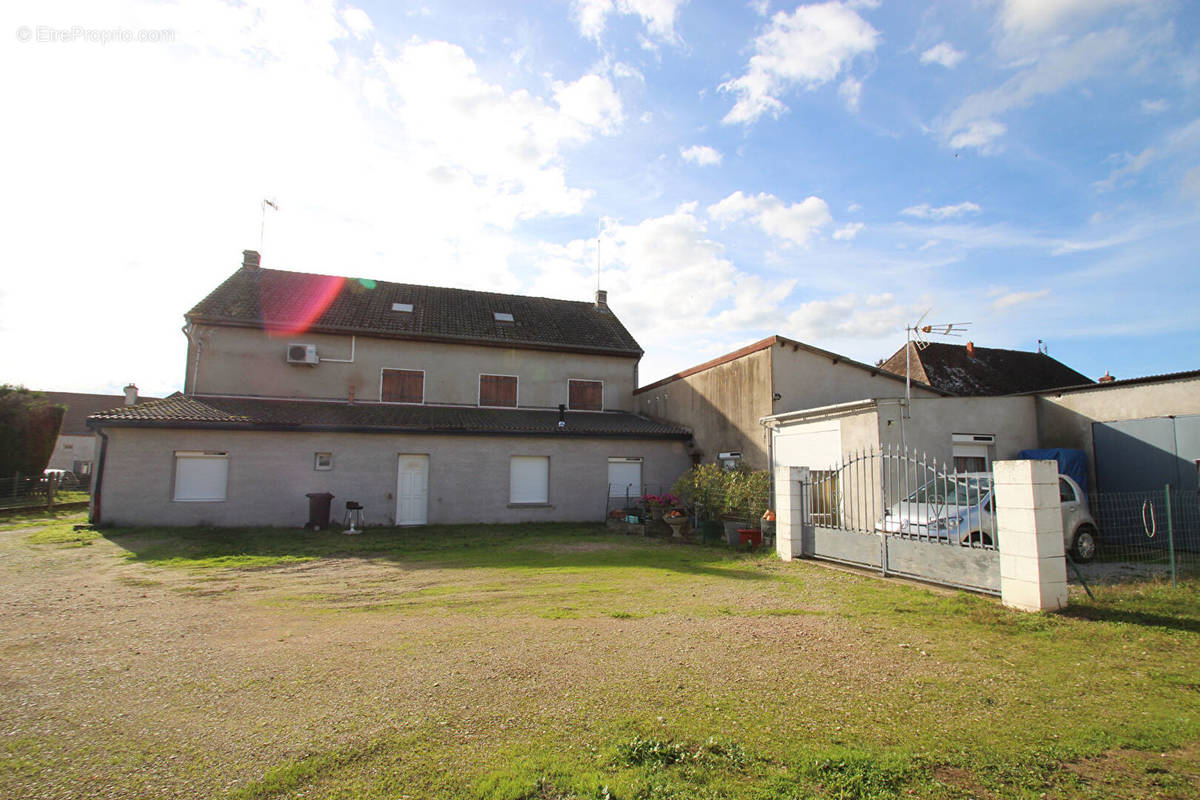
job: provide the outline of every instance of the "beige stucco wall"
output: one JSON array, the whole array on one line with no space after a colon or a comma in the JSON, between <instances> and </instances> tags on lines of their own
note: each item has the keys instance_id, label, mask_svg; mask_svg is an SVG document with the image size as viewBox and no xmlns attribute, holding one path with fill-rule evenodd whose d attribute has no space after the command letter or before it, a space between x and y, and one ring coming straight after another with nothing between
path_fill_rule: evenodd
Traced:
<instances>
[{"instance_id":1,"label":"beige stucco wall","mask_svg":"<svg viewBox=\"0 0 1200 800\"><path fill-rule=\"evenodd\" d=\"M744 463L759 470L767 466L765 433L757 420L771 413L771 350L762 350L635 395L636 411L655 419L685 426L692 430L695 442L704 462L714 462L719 452L742 451Z\"/></svg>"},{"instance_id":2,"label":"beige stucco wall","mask_svg":"<svg viewBox=\"0 0 1200 800\"><path fill-rule=\"evenodd\" d=\"M905 382L881 370L875 374L840 358L815 353L787 342L781 342L773 347L773 391L781 396L772 406L771 414L777 414L873 398L901 397L905 396ZM938 397L936 393L915 385L912 389L912 397Z\"/></svg>"},{"instance_id":3,"label":"beige stucco wall","mask_svg":"<svg viewBox=\"0 0 1200 800\"><path fill-rule=\"evenodd\" d=\"M265 525L295 527L303 525L308 515L307 493L327 491L335 495L333 519L340 522L347 499L363 503L368 524L390 524L394 519L399 454L430 455L428 511L430 524L444 523L602 520L605 514L609 457L643 456L643 482L670 485L690 464L682 442L543 437L418 436L334 433L161 430L110 428L102 490L102 522L119 525ZM172 500L175 450L216 450L229 452L228 496L224 502L176 502ZM509 508L509 458L515 454L550 457L549 506L538 508ZM314 452L332 451L335 469L325 472L313 469Z\"/></svg>"},{"instance_id":4,"label":"beige stucco wall","mask_svg":"<svg viewBox=\"0 0 1200 800\"><path fill-rule=\"evenodd\" d=\"M995 436L995 445L990 455L992 460L1013 459L1020 450L1039 447L1036 404L1033 396L1018 397L914 398L910 417L902 420L902 409L896 401L880 402L878 419L879 441L884 444L914 449L943 463L950 463L953 450L952 434L990 434Z\"/></svg>"},{"instance_id":5,"label":"beige stucco wall","mask_svg":"<svg viewBox=\"0 0 1200 800\"><path fill-rule=\"evenodd\" d=\"M382 368L424 370L426 403L477 405L479 374L517 375L519 407L554 408L568 400L568 378L603 380L605 410L632 410L632 393L636 379L635 358L365 337L355 337L354 363L340 363L324 359L348 359L351 354L351 337L308 333L282 337L249 328L198 326L189 345L185 393L277 397L309 397L325 399L347 399L352 386L358 400L379 400ZM315 344L323 361L314 367L286 363L286 347L291 343ZM194 340L198 334L201 341L198 364Z\"/></svg>"},{"instance_id":6,"label":"beige stucco wall","mask_svg":"<svg viewBox=\"0 0 1200 800\"><path fill-rule=\"evenodd\" d=\"M1096 486L1095 458L1092 424L1098 422L1200 414L1200 377L1126 386L1102 387L1060 394L1048 393L1037 397L1039 435L1043 446L1083 450L1088 456L1090 486Z\"/></svg>"}]
</instances>

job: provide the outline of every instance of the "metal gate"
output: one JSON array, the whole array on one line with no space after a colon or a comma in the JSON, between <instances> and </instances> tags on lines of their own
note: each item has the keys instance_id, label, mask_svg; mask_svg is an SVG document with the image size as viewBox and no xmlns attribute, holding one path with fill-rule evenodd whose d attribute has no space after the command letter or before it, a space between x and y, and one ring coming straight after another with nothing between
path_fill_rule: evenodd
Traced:
<instances>
[{"instance_id":1,"label":"metal gate","mask_svg":"<svg viewBox=\"0 0 1200 800\"><path fill-rule=\"evenodd\" d=\"M826 470L811 470L802 494L804 501L801 553L805 556L879 570L883 575L897 575L975 591L1000 594L1000 581L995 508L991 472L965 473L954 471L950 465L914 452L888 447L848 453L841 463Z\"/></svg>"}]
</instances>

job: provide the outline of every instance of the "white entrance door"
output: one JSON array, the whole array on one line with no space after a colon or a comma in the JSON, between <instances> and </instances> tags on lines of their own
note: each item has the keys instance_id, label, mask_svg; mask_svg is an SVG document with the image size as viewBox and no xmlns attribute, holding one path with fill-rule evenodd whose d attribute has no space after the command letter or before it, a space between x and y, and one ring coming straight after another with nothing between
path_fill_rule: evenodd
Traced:
<instances>
[{"instance_id":1,"label":"white entrance door","mask_svg":"<svg viewBox=\"0 0 1200 800\"><path fill-rule=\"evenodd\" d=\"M401 454L398 463L398 477L396 499L396 525L423 525L427 523L429 455L407 455Z\"/></svg>"}]
</instances>

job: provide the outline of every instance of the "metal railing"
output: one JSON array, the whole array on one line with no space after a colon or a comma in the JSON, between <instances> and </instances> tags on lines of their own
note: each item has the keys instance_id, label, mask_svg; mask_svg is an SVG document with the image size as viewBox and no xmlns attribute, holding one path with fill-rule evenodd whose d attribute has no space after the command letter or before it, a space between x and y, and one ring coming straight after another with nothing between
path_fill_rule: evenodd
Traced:
<instances>
[{"instance_id":1,"label":"metal railing","mask_svg":"<svg viewBox=\"0 0 1200 800\"><path fill-rule=\"evenodd\" d=\"M810 470L807 511L809 524L839 530L990 549L994 549L996 540L995 506L992 496L992 478L990 473L959 473L949 464L918 452L885 447L878 450L873 448L847 453L841 463L824 470Z\"/></svg>"}]
</instances>

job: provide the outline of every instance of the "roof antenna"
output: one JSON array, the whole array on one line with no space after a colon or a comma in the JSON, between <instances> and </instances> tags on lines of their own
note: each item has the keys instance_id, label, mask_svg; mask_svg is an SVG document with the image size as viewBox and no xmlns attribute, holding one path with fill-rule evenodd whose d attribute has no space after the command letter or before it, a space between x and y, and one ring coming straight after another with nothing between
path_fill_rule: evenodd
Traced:
<instances>
[{"instance_id":1,"label":"roof antenna","mask_svg":"<svg viewBox=\"0 0 1200 800\"><path fill-rule=\"evenodd\" d=\"M1039 354L1048 355L1048 347L1044 341L1040 337L1037 341L1038 345L1037 351Z\"/></svg>"},{"instance_id":2,"label":"roof antenna","mask_svg":"<svg viewBox=\"0 0 1200 800\"><path fill-rule=\"evenodd\" d=\"M260 227L260 252L263 248L265 229L265 224L266 210L268 206L278 212L279 207L274 198L263 198L261 202L262 215L262 219Z\"/></svg>"},{"instance_id":3,"label":"roof antenna","mask_svg":"<svg viewBox=\"0 0 1200 800\"><path fill-rule=\"evenodd\" d=\"M601 288L601 250L600 252L603 229L603 222L602 218L598 218L597 256L597 292L599 292Z\"/></svg>"},{"instance_id":4,"label":"roof antenna","mask_svg":"<svg viewBox=\"0 0 1200 800\"><path fill-rule=\"evenodd\" d=\"M914 325L906 327L906 374L905 417L910 419L911 399L911 352L913 344L919 351L927 348L930 343L926 337L933 336L960 337L970 325L970 322L936 324L921 324L932 309L927 309L921 316Z\"/></svg>"}]
</instances>

